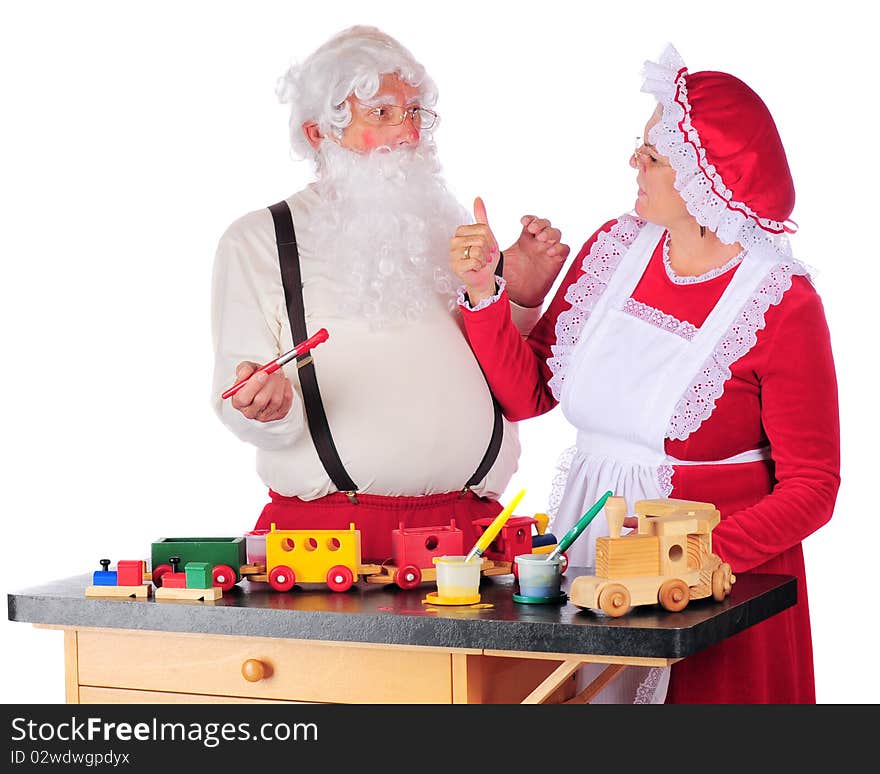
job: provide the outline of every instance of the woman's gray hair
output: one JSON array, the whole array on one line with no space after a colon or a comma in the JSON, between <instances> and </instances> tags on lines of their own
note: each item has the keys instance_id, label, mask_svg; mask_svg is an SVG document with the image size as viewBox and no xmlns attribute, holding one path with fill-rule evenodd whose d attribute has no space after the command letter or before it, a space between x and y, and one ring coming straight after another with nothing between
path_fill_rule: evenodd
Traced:
<instances>
[{"instance_id":1,"label":"woman's gray hair","mask_svg":"<svg viewBox=\"0 0 880 774\"><path fill-rule=\"evenodd\" d=\"M422 107L433 107L437 98L437 89L423 67L403 45L375 27L353 26L342 31L326 42L300 64L293 65L277 82L276 92L280 101L291 105L289 124L291 147L297 155L317 161L317 154L305 136L301 126L308 121L315 121L322 135L333 133L338 137L351 120L351 111L346 99L353 94L359 99L368 100L377 93L382 75L395 73L419 91Z\"/></svg>"}]
</instances>

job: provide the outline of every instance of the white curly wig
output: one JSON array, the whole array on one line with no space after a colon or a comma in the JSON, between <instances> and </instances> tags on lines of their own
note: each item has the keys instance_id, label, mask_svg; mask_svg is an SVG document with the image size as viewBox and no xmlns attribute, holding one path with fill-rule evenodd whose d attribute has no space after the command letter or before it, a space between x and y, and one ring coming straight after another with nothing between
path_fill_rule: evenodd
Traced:
<instances>
[{"instance_id":1,"label":"white curly wig","mask_svg":"<svg viewBox=\"0 0 880 774\"><path fill-rule=\"evenodd\" d=\"M437 89L424 68L403 45L377 28L368 26L353 26L339 32L299 64L291 66L278 80L276 92L280 101L291 105L289 125L291 145L297 155L317 161L318 156L304 135L302 124L314 120L323 136L333 132L338 137L351 120L351 113L347 98L353 94L360 100L368 100L377 93L382 75L395 73L420 92L421 105L432 108L436 103Z\"/></svg>"}]
</instances>

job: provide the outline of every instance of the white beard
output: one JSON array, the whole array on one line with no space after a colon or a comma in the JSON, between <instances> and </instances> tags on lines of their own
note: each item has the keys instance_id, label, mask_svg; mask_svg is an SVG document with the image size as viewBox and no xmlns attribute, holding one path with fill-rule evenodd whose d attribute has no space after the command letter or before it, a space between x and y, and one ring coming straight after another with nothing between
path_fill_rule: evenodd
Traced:
<instances>
[{"instance_id":1,"label":"white beard","mask_svg":"<svg viewBox=\"0 0 880 774\"><path fill-rule=\"evenodd\" d=\"M366 318L375 329L393 322L418 320L431 305L454 310L457 283L448 267L449 242L458 226L471 221L466 210L449 193L442 178L435 145L425 136L417 147L395 150L383 148L367 153L352 152L327 139L319 148L319 171L316 189L321 201L313 215L316 254L340 289L339 312L347 317L358 316Z\"/></svg>"}]
</instances>

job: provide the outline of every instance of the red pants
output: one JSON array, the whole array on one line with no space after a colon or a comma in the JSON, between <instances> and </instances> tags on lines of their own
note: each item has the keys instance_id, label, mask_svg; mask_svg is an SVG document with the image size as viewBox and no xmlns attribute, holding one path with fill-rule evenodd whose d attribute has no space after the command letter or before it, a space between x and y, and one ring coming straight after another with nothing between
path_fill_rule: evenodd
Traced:
<instances>
[{"instance_id":1,"label":"red pants","mask_svg":"<svg viewBox=\"0 0 880 774\"><path fill-rule=\"evenodd\" d=\"M498 501L478 497L469 491L463 495L459 492L413 497L395 497L361 494L357 494L358 504L352 504L344 493L334 493L318 499L309 501L281 495L269 489L270 502L265 505L254 529L269 529L273 523L280 529L338 529L347 530L352 522L361 534L362 561L381 562L391 557L391 531L400 527L445 526L454 518L456 527L462 530L466 552L476 541L478 532L471 523L476 519L495 516L504 508Z\"/></svg>"}]
</instances>

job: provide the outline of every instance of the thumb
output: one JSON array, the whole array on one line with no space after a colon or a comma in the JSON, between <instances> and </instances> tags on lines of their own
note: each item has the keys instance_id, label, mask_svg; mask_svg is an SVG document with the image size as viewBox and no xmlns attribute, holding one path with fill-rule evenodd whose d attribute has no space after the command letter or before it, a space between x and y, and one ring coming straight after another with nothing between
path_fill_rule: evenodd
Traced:
<instances>
[{"instance_id":1,"label":"thumb","mask_svg":"<svg viewBox=\"0 0 880 774\"><path fill-rule=\"evenodd\" d=\"M476 197L474 201L474 215L476 223L488 224L486 209L483 201L480 197Z\"/></svg>"}]
</instances>

